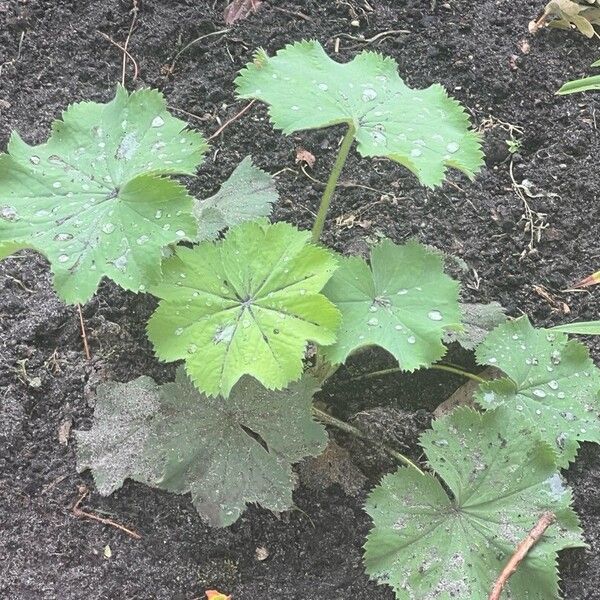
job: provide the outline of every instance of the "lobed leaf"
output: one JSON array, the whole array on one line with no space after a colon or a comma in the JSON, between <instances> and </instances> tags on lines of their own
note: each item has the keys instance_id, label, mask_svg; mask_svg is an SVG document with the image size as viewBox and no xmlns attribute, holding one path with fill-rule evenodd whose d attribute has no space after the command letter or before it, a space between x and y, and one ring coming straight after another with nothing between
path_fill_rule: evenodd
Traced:
<instances>
[{"instance_id":1,"label":"lobed leaf","mask_svg":"<svg viewBox=\"0 0 600 600\"><path fill-rule=\"evenodd\" d=\"M446 349L441 341L446 329L460 327L460 313L458 301L458 284L443 273L443 259L436 253L429 251L419 244L412 241L400 247L387 239L371 249L370 267L363 259L357 257L341 258L339 268L324 289L324 293L342 312L342 322L336 343L323 349L324 354L332 364L343 363L351 352L360 347L374 345L383 347L395 357L403 369L410 371L431 364L444 356Z\"/></svg>"},{"instance_id":2,"label":"lobed leaf","mask_svg":"<svg viewBox=\"0 0 600 600\"><path fill-rule=\"evenodd\" d=\"M29 146L14 132L11 137L7 154L0 155L0 245L5 255L6 244L32 248L40 252L50 261L58 294L68 303L83 303L93 295L102 277L106 276L128 290L141 291L160 279L161 248L183 239L194 239L197 227L192 212L192 201L183 186L162 176L172 174L194 174L208 145L201 135L186 129L186 123L169 115L163 96L156 90L142 90L130 93L120 86L113 100L106 104L83 102L70 106L52 126L52 132L47 142L37 146Z\"/></svg>"},{"instance_id":3,"label":"lobed leaf","mask_svg":"<svg viewBox=\"0 0 600 600\"><path fill-rule=\"evenodd\" d=\"M559 597L556 554L561 549L584 545L577 517L571 507L571 491L563 485L560 475L556 473L553 451L540 440L535 429L519 420L515 422L507 408L499 408L482 414L463 407L444 418L433 421L433 429L422 436L422 444L431 466L440 479L432 474L422 474L411 468L402 468L386 477L371 493L366 504L366 510L373 520L373 527L365 545L365 569L373 579L391 586L399 600L426 599L487 599L494 582L518 544L545 512L552 511L557 518L510 579L503 596L507 599L551 600Z\"/></svg>"},{"instance_id":4,"label":"lobed leaf","mask_svg":"<svg viewBox=\"0 0 600 600\"><path fill-rule=\"evenodd\" d=\"M272 124L287 134L301 130L319 128L345 123L355 125L358 150L362 156L383 156L402 164L413 172L423 184L432 187L443 181L447 167L456 168L471 177L481 168L483 156L478 135L469 130L469 119L460 104L449 97L441 85L434 85L424 90L411 90L398 75L396 62L392 59L370 51L364 51L348 63L341 64L331 59L317 41L304 41L287 46L271 58L262 50L257 52L255 59L242 70L236 82L238 97L260 99L268 104Z\"/></svg>"},{"instance_id":5,"label":"lobed leaf","mask_svg":"<svg viewBox=\"0 0 600 600\"><path fill-rule=\"evenodd\" d=\"M197 241L211 240L216 238L221 231L243 222L269 216L273 205L278 199L278 194L272 176L253 165L251 157L249 155L239 164L228 179L214 196L203 200L195 200L194 213L198 222L198 228Z\"/></svg>"},{"instance_id":6,"label":"lobed leaf","mask_svg":"<svg viewBox=\"0 0 600 600\"><path fill-rule=\"evenodd\" d=\"M319 293L336 268L336 261L329 251L309 243L310 234L285 223L270 224L266 221L244 223L229 230L224 239L218 242L204 242L193 249L179 247L163 264L164 280L151 291L162 300L148 323L148 334L159 358L166 361L185 360L187 372L199 389L210 395L220 394L227 396L238 379L245 374L252 375L269 389L278 389L299 378L304 370L302 361L308 340L325 345L333 343L340 318L339 311L325 296Z\"/></svg>"},{"instance_id":7,"label":"lobed leaf","mask_svg":"<svg viewBox=\"0 0 600 600\"><path fill-rule=\"evenodd\" d=\"M496 327L477 350L476 357L479 363L497 367L506 373L507 377L482 384L479 389L477 400L485 408L506 405L539 431L541 436L557 453L559 466L565 467L575 458L580 441L600 442L600 422L598 415L600 408L600 372L591 361L587 348L578 341L568 339L566 334L551 330L535 329L525 316Z\"/></svg>"},{"instance_id":8,"label":"lobed leaf","mask_svg":"<svg viewBox=\"0 0 600 600\"><path fill-rule=\"evenodd\" d=\"M311 400L318 387L316 381L307 376L284 391L268 391L252 378L246 376L236 384L229 398L210 398L199 393L180 367L174 383L158 385L151 378L141 377L128 383L109 382L98 387L93 429L76 432L78 471L91 469L99 492L106 496L121 487L127 477L178 494L191 493L193 504L209 525L221 527L234 523L249 503L256 503L275 512L291 508L295 478L290 465L305 457L318 455L328 443L324 427L314 422L311 416Z\"/></svg>"}]
</instances>

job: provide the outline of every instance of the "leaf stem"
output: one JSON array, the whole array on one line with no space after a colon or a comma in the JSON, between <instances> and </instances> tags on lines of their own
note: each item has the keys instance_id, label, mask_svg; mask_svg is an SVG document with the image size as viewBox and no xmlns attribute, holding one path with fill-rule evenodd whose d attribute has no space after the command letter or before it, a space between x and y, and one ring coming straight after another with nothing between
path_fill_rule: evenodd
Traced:
<instances>
[{"instance_id":1,"label":"leaf stem","mask_svg":"<svg viewBox=\"0 0 600 600\"><path fill-rule=\"evenodd\" d=\"M314 416L323 423L337 428L360 439L372 444L384 451L393 458L406 465L417 470L420 474L425 475L425 473L412 461L407 457L385 444L380 443L370 438L366 433L344 421L340 420L326 412L319 409L313 406L312 411Z\"/></svg>"},{"instance_id":2,"label":"leaf stem","mask_svg":"<svg viewBox=\"0 0 600 600\"><path fill-rule=\"evenodd\" d=\"M430 368L453 373L480 383L485 383L487 380L477 375L456 366L444 364L433 364ZM356 381L374 378L400 372L405 372L401 367L395 367L361 375L350 379L349 381Z\"/></svg>"},{"instance_id":3,"label":"leaf stem","mask_svg":"<svg viewBox=\"0 0 600 600\"><path fill-rule=\"evenodd\" d=\"M352 145L356 131L354 123L350 123L341 145L335 162L323 193L315 222L312 229L312 239L313 243L317 243L322 233L327 213L340 176Z\"/></svg>"}]
</instances>

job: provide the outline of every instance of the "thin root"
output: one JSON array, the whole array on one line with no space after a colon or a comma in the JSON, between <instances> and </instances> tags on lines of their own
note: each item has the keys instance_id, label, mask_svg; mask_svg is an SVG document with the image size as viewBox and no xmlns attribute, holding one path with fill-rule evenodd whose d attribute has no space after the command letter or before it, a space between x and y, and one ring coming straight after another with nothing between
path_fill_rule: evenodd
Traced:
<instances>
[{"instance_id":1,"label":"thin root","mask_svg":"<svg viewBox=\"0 0 600 600\"><path fill-rule=\"evenodd\" d=\"M84 485L79 488L80 496L73 506L72 509L72 513L77 517L90 519L101 523L105 525L111 526L122 531L134 539L141 539L142 536L138 533L123 526L110 519L98 516L96 514L85 511L80 508L81 504L90 492Z\"/></svg>"}]
</instances>

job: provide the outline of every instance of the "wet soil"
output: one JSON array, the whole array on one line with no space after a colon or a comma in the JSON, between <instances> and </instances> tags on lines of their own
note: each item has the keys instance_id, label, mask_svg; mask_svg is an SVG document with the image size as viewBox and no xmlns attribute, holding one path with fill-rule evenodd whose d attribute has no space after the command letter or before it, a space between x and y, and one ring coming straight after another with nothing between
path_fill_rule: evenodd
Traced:
<instances>
[{"instance_id":1,"label":"wet soil","mask_svg":"<svg viewBox=\"0 0 600 600\"><path fill-rule=\"evenodd\" d=\"M234 99L232 80L259 45L271 52L294 40L317 37L332 54L339 38L339 60L347 60L366 47L394 56L407 83L420 88L438 81L469 108L475 126L485 132L486 167L473 183L454 173L440 190L425 190L410 173L386 161L351 158L342 178L347 184L334 200L325 241L340 251L363 254L369 242L385 234L398 242L413 236L463 260L453 273L463 281L463 298L477 302L500 301L512 316L527 312L538 325L599 318L599 294L563 292L576 280L598 268L598 204L596 96L556 97L553 92L566 80L583 75L600 53L597 43L571 32L545 31L531 38L526 23L540 11L542 0L432 0L266 1L262 10L229 31L205 38L179 56L171 73L165 67L188 41L224 29L222 1L142 0L129 48L140 69L136 82L127 71L127 86L161 88L174 111L207 134L244 106ZM278 517L252 506L234 526L220 531L205 528L188 499L129 483L108 499L96 495L89 474L76 475L73 442L60 443L68 427L89 428L94 385L109 377L126 381L144 373L164 382L173 377L174 367L157 363L143 332L155 301L129 294L106 282L83 310L93 358L84 360L76 309L62 305L53 293L47 266L42 258L26 253L0 264L0 597L7 600L193 600L209 588L221 589L237 600L272 598L291 600L392 600L392 591L368 581L361 568L361 548L370 522L361 509L368 489L392 464L372 450L335 434L367 479L358 494L348 496L341 487L301 483L294 497L298 509ZM10 131L16 128L29 143L45 141L51 122L68 103L84 99L108 101L121 77L121 52L98 32L123 44L132 20L130 0L0 0L0 148L5 149ZM276 177L281 194L275 217L308 227L321 189L306 177L294 160L297 147L307 148L318 159L311 175L321 181L327 177L341 132L337 129L283 137L272 131L263 108L257 107L213 141L213 148L198 177L188 182L194 194L209 195L247 153ZM389 366L387 355L372 351L339 373L320 398L344 419L360 413L360 424L419 458L416 436L429 422L429 412L462 383L439 373L377 379L362 387L343 383L352 373ZM585 445L568 475L590 549L565 552L561 558L562 589L567 600L600 599L600 470L597 447ZM74 517L71 511L81 485L92 490L83 507L130 527L144 536L138 541L112 527ZM507 140L512 132L521 145L512 157L514 181L526 184L534 228L542 234L531 251L522 202L512 187ZM600 345L587 339L595 359L600 359ZM460 353L452 358L468 366L472 358ZM269 553L264 561L255 556L259 546Z\"/></svg>"}]
</instances>

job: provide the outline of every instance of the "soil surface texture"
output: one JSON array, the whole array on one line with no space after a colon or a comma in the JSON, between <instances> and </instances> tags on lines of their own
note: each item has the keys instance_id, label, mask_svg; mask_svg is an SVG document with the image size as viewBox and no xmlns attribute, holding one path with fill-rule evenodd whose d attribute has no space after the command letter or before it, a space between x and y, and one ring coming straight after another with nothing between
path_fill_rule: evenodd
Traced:
<instances>
[{"instance_id":1,"label":"soil surface texture","mask_svg":"<svg viewBox=\"0 0 600 600\"><path fill-rule=\"evenodd\" d=\"M225 32L222 0L141 0L128 48L138 67L137 80L129 63L125 82L130 89L148 86L163 90L174 113L208 136L245 105L235 99L232 81L258 46L272 53L294 40L316 38L340 60L349 60L363 49L376 49L395 58L408 85L422 88L439 81L469 109L474 125L484 133L486 166L473 183L453 172L443 187L428 191L406 170L387 161L350 158L329 216L324 241L344 253L365 253L369 242L384 235L398 242L414 237L461 259L452 273L462 280L464 300L478 302L499 301L513 317L526 312L538 326L600 317L599 292L564 292L573 282L598 269L599 191L595 161L600 154L596 118L598 99L593 94L559 97L554 94L563 82L585 74L600 54L598 44L574 32L544 30L532 38L526 24L539 13L544 0L347 0L265 1L260 11ZM395 465L372 449L332 431L343 451L346 482L318 484L313 473L301 479L294 498L298 509L279 516L251 506L237 523L226 529L207 529L187 497L162 493L130 482L108 499L96 494L90 473L76 474L73 440L67 430L90 428L94 386L109 377L125 382L145 373L162 382L172 380L175 367L157 362L143 329L156 304L152 297L127 293L106 281L83 310L92 359L84 358L77 310L55 297L46 261L29 251L0 263L0 599L11 600L188 600L204 598L204 589L219 589L239 600L394 600L392 590L369 581L360 561L369 519L361 509L370 488ZM86 99L108 102L122 76L122 46L132 23L131 0L0 0L0 149L4 150L14 128L31 144L47 140L51 123L69 103ZM210 196L246 154L276 177L281 198L273 217L309 227L322 187L308 178L294 159L300 146L317 157L310 175L321 182L327 178L342 131L336 128L284 137L271 128L264 108L258 104L216 138L198 176L187 181L193 194ZM440 372L388 377L350 385L345 382L354 374L391 366L390 356L376 351L361 354L329 382L319 397L340 418L350 419L419 460L418 434L429 425L432 410L463 382ZM600 464L597 447L586 445L567 474L590 548L562 553L561 566L563 596L570 600L600 600ZM143 537L137 540L116 528L74 516L72 509L84 485L89 491L81 507L131 528ZM472 356L453 350L452 360L473 368ZM587 338L595 360L600 360L599 343ZM511 180L524 186L527 211ZM512 156L506 142L512 136L520 142ZM176 57L179 50L199 36L206 36Z\"/></svg>"}]
</instances>

